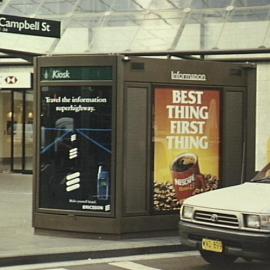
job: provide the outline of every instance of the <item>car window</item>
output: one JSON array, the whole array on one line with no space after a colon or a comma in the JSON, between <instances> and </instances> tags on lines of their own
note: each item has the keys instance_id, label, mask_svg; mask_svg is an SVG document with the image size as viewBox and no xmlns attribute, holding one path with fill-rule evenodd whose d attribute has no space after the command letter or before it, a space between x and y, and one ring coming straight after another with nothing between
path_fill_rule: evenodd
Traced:
<instances>
[{"instance_id":1,"label":"car window","mask_svg":"<svg viewBox=\"0 0 270 270\"><path fill-rule=\"evenodd\" d=\"M255 182L270 183L270 163L268 163L261 171L257 173L255 177L251 180L251 182Z\"/></svg>"}]
</instances>

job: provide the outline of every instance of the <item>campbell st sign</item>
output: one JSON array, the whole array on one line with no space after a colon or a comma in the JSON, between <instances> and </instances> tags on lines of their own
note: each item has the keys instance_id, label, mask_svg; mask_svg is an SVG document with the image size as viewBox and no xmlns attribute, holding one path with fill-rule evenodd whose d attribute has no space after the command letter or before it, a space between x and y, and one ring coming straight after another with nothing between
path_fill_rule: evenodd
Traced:
<instances>
[{"instance_id":1,"label":"campbell st sign","mask_svg":"<svg viewBox=\"0 0 270 270\"><path fill-rule=\"evenodd\" d=\"M60 31L61 25L59 21L46 20L33 18L22 17L6 15L0 14L0 32L10 33L23 34L49 37L60 38Z\"/></svg>"}]
</instances>

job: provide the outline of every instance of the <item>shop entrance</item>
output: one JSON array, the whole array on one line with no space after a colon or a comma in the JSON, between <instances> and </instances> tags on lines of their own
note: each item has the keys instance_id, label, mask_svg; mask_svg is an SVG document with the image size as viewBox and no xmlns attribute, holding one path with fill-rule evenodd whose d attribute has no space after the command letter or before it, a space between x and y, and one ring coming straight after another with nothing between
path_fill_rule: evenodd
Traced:
<instances>
[{"instance_id":1,"label":"shop entrance","mask_svg":"<svg viewBox=\"0 0 270 270\"><path fill-rule=\"evenodd\" d=\"M0 172L7 172L32 173L32 156L33 134L33 93L29 90L2 90L0 93L0 102L1 106L0 111L0 116L1 122L0 126L1 130L0 141Z\"/></svg>"}]
</instances>

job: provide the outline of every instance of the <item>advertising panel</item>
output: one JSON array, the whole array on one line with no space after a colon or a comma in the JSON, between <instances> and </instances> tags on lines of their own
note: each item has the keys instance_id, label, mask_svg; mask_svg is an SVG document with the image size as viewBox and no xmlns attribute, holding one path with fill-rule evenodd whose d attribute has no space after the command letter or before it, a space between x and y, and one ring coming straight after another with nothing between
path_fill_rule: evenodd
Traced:
<instances>
[{"instance_id":1,"label":"advertising panel","mask_svg":"<svg viewBox=\"0 0 270 270\"><path fill-rule=\"evenodd\" d=\"M41 92L41 122L40 155L40 192L39 207L42 208L101 212L111 212L111 184L112 180L111 169L112 121L112 86L53 86L51 87L42 87Z\"/></svg>"},{"instance_id":2,"label":"advertising panel","mask_svg":"<svg viewBox=\"0 0 270 270\"><path fill-rule=\"evenodd\" d=\"M196 194L218 188L220 181L220 97L220 91L216 90L183 88L156 88L154 92L154 124L153 128L154 134L154 171L153 204L154 210L163 211L177 210L185 199Z\"/></svg>"}]
</instances>

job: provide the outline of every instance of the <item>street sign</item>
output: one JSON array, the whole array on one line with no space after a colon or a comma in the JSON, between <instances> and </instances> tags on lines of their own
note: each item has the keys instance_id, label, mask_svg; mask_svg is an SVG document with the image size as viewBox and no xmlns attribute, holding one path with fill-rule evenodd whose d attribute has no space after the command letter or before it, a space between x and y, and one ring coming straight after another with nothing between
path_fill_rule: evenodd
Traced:
<instances>
[{"instance_id":1,"label":"street sign","mask_svg":"<svg viewBox=\"0 0 270 270\"><path fill-rule=\"evenodd\" d=\"M6 15L0 14L0 32L11 33L22 34L47 37L60 38L60 33L61 25L60 21L45 20L41 19L22 17Z\"/></svg>"}]
</instances>

